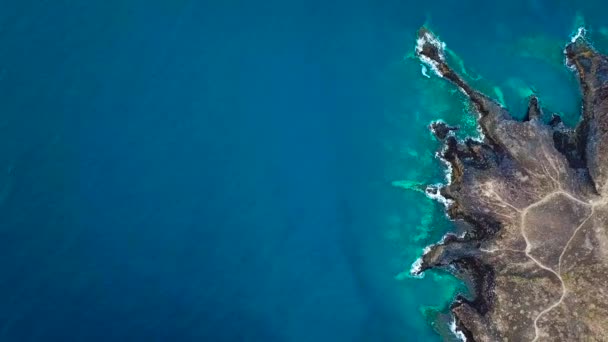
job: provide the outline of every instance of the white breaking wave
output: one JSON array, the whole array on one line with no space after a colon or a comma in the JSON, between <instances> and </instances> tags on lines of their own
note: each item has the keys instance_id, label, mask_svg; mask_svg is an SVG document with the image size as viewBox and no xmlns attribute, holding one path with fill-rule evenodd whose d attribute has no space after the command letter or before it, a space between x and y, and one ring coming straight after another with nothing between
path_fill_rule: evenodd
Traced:
<instances>
[{"instance_id":1,"label":"white breaking wave","mask_svg":"<svg viewBox=\"0 0 608 342\"><path fill-rule=\"evenodd\" d=\"M576 34L572 35L571 36L571 43L573 43L579 38L584 38L586 34L587 30L583 27L579 27L577 30Z\"/></svg>"},{"instance_id":2,"label":"white breaking wave","mask_svg":"<svg viewBox=\"0 0 608 342\"><path fill-rule=\"evenodd\" d=\"M443 186L445 185L441 184L435 184L437 185L432 185L427 187L425 191L426 196L431 199L438 201L446 207L446 209L450 207L454 202L454 201L445 197L441 195L440 191ZM431 190L435 190L434 192Z\"/></svg>"},{"instance_id":3,"label":"white breaking wave","mask_svg":"<svg viewBox=\"0 0 608 342\"><path fill-rule=\"evenodd\" d=\"M424 272L421 272L422 264L422 259L425 255L431 251L432 246L434 246L434 244L432 245L426 246L423 250L422 256L415 260L410 269L410 275L415 278L424 278Z\"/></svg>"},{"instance_id":4,"label":"white breaking wave","mask_svg":"<svg viewBox=\"0 0 608 342\"><path fill-rule=\"evenodd\" d=\"M444 145L441 151L435 154L436 157L445 165L446 169L445 173L447 185L451 184L452 180L452 176L453 170L452 165L446 159L442 157L445 153L448 147L447 145Z\"/></svg>"},{"instance_id":5,"label":"white breaking wave","mask_svg":"<svg viewBox=\"0 0 608 342\"><path fill-rule=\"evenodd\" d=\"M443 204L446 209L449 209L454 202L454 201L445 197L441 195L441 189L446 185L442 184L435 184L428 186L425 190L425 195L431 199L435 200ZM415 261L412 265L410 271L410 276L418 278L424 278L424 272L420 272L422 264L422 257L429 252L433 246L444 243L447 234L442 237L440 242L426 246L423 251L422 256ZM446 160L442 158L440 153L435 154L446 166L446 178L448 186L451 182L452 174L452 167L450 163Z\"/></svg>"},{"instance_id":6,"label":"white breaking wave","mask_svg":"<svg viewBox=\"0 0 608 342\"><path fill-rule=\"evenodd\" d=\"M467 340L467 339L463 332L458 330L456 324L456 320L454 319L450 324L450 331L461 341L466 342Z\"/></svg>"},{"instance_id":7,"label":"white breaking wave","mask_svg":"<svg viewBox=\"0 0 608 342\"><path fill-rule=\"evenodd\" d=\"M575 43L577 39L581 38L585 38L587 32L585 28L583 27L579 27L576 32L570 35L570 43ZM564 63L567 68L575 72L576 72L576 70L575 66L570 63L569 62L567 57L566 56L566 47L564 47L563 53L565 57Z\"/></svg>"},{"instance_id":8,"label":"white breaking wave","mask_svg":"<svg viewBox=\"0 0 608 342\"><path fill-rule=\"evenodd\" d=\"M423 36L418 38L416 41L416 46L415 48L416 54L422 63L427 66L439 77L443 77L438 67L438 63L427 57L421 54L425 43L429 43L437 48L439 52L439 58L443 61L445 60L444 53L446 45L428 32L425 32ZM427 72L426 74L423 68L423 75L429 77Z\"/></svg>"},{"instance_id":9,"label":"white breaking wave","mask_svg":"<svg viewBox=\"0 0 608 342\"><path fill-rule=\"evenodd\" d=\"M410 269L410 276L414 277L415 278L424 278L424 272L421 272L422 262L422 257L421 257L417 259L416 260L412 265Z\"/></svg>"}]
</instances>

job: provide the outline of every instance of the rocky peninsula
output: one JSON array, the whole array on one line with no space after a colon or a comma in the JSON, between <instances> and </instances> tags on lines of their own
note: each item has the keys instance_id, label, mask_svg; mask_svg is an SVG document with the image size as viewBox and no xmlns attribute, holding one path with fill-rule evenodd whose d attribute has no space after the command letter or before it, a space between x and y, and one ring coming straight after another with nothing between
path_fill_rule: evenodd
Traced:
<instances>
[{"instance_id":1,"label":"rocky peninsula","mask_svg":"<svg viewBox=\"0 0 608 342\"><path fill-rule=\"evenodd\" d=\"M608 341L608 58L596 51L586 39L582 28L565 48L566 65L577 74L582 93L582 118L575 129L565 127L558 115L552 115L550 120L543 120L543 111L536 97L531 97L523 121L515 120L505 107L470 86L447 63L444 55L445 45L429 30L422 28L418 34L416 53L420 60L438 76L447 80L464 93L478 113L478 122L483 138L459 140L452 133L454 128L440 122L433 124L431 128L443 145L440 156L451 168L451 182L442 188L430 187L426 190L431 197L440 198L446 206L448 216L466 226L465 233L458 236L449 233L439 243L428 247L415 272L420 273L433 267L450 271L469 285L472 297L458 296L451 306L458 334L470 341Z\"/></svg>"}]
</instances>

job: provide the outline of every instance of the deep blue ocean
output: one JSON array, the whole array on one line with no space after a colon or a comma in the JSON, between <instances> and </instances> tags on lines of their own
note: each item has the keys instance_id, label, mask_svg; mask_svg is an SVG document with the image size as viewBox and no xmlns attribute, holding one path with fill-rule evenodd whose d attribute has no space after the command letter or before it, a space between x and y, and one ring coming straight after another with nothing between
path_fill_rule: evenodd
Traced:
<instances>
[{"instance_id":1,"label":"deep blue ocean","mask_svg":"<svg viewBox=\"0 0 608 342\"><path fill-rule=\"evenodd\" d=\"M585 25L599 48L608 46L607 4L601 1L331 1L262 1L128 0L84 1L0 0L0 341L438 341L443 328L433 319L463 286L449 275L433 272L418 280L407 275L423 247L438 240L451 227L440 206L420 193L391 185L444 182L443 166L432 156L439 146L425 128L431 120L440 118L474 132L473 116L457 91L435 77L425 78L412 54L418 27L426 24L446 42L457 70L466 72L472 83L523 115L527 95L537 93L546 108L563 113L570 124L575 124L580 101L574 77L563 65L561 50L578 25Z\"/></svg>"}]
</instances>

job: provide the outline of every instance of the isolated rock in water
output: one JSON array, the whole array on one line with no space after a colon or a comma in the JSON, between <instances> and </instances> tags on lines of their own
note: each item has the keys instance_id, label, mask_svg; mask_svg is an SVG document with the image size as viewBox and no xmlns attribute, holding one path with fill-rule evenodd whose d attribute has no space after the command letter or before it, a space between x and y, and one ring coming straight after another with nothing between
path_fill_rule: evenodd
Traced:
<instances>
[{"instance_id":1,"label":"isolated rock in water","mask_svg":"<svg viewBox=\"0 0 608 342\"><path fill-rule=\"evenodd\" d=\"M462 220L469 225L463 237L448 235L439 243L430 247L423 257L419 272L432 268L447 268L471 285L474 298L458 297L451 307L459 331L472 341L570 341L587 340L608 341L608 59L593 49L581 33L565 48L567 63L578 75L583 94L582 122L573 130L568 130L556 115L548 125L541 121L541 110L538 100L532 96L524 121L515 121L509 112L493 100L472 88L447 65L443 53L445 46L429 31L423 28L419 31L416 51L419 58L439 76L450 81L468 97L478 112L483 141L469 139L461 142L442 132L445 146L440 155L452 166L451 183L440 190L441 195L450 200L448 215L455 220Z\"/></svg>"},{"instance_id":2,"label":"isolated rock in water","mask_svg":"<svg viewBox=\"0 0 608 342\"><path fill-rule=\"evenodd\" d=\"M454 131L458 130L458 127L453 126L449 126L449 125L442 121L433 121L429 126L429 128L438 139L443 140L447 137Z\"/></svg>"}]
</instances>

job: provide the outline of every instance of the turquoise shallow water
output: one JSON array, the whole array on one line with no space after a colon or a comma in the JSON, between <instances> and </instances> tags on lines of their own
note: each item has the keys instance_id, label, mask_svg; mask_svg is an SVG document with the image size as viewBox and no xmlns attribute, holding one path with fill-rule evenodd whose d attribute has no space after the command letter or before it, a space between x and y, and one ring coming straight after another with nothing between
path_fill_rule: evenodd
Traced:
<instances>
[{"instance_id":1,"label":"turquoise shallow water","mask_svg":"<svg viewBox=\"0 0 608 342\"><path fill-rule=\"evenodd\" d=\"M398 181L410 187L446 181L442 165L433 157L439 146L425 127L437 118L462 127L461 135L474 132L474 118L460 94L442 80L422 76L420 64L412 55L418 28L425 23L447 43L454 66L467 74L472 83L522 115L526 96L536 91L546 109L563 113L570 124L576 124L579 98L573 75L564 67L561 49L577 26L584 23L597 47L608 52L608 23L603 22L606 5L600 1L350 1L164 1L160 0L54 1L0 1L0 321L0 341L440 341L435 318L463 286L448 274L429 272L422 280L408 277L409 269L425 247L453 228L440 206L417 191L391 185Z\"/></svg>"}]
</instances>

